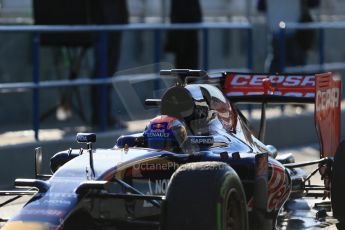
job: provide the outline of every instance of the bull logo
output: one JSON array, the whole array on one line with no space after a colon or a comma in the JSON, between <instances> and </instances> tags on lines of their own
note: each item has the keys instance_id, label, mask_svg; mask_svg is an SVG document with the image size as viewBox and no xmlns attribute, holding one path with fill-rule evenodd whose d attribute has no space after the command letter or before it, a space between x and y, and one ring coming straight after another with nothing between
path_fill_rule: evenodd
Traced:
<instances>
[{"instance_id":1,"label":"bull logo","mask_svg":"<svg viewBox=\"0 0 345 230\"><path fill-rule=\"evenodd\" d=\"M153 125L152 123L151 129L166 129L166 125L167 127L166 123L154 123Z\"/></svg>"}]
</instances>

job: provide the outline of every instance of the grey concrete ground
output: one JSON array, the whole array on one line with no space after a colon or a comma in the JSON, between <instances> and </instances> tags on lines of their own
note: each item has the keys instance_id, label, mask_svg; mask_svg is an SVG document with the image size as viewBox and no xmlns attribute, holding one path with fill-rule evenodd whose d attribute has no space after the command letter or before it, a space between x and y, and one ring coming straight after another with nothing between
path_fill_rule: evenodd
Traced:
<instances>
[{"instance_id":1,"label":"grey concrete ground","mask_svg":"<svg viewBox=\"0 0 345 230\"><path fill-rule=\"evenodd\" d=\"M283 230L300 230L304 229L313 230L319 230L323 229L332 230L336 230L335 223L337 222L332 216L332 212L327 212L327 217L322 220L317 219L316 216L317 211L314 207L315 203L327 202L331 201L329 199L323 200L320 198L317 199L313 198L305 198L301 199L295 200L287 204L279 223L279 227ZM304 146L282 149L280 153L292 153L295 157L296 162L302 162L319 159L319 149L318 144L312 144ZM319 174L316 174L311 181L312 184L318 184L323 185ZM309 166L304 168L307 172L311 172L312 170L317 168L314 166Z\"/></svg>"}]
</instances>

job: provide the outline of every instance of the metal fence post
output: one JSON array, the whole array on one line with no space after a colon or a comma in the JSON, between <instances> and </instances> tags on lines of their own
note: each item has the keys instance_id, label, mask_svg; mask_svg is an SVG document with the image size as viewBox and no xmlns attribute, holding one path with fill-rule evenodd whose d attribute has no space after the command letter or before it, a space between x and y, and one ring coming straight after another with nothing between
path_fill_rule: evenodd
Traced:
<instances>
[{"instance_id":1,"label":"metal fence post","mask_svg":"<svg viewBox=\"0 0 345 230\"><path fill-rule=\"evenodd\" d=\"M209 61L208 57L209 53L209 33L208 29L203 29L203 59L203 68L206 72L209 68Z\"/></svg>"},{"instance_id":2,"label":"metal fence post","mask_svg":"<svg viewBox=\"0 0 345 230\"><path fill-rule=\"evenodd\" d=\"M98 35L100 35L98 47L99 69L99 74L98 78L101 79L105 79L107 76L107 48L108 36L108 32L104 31L103 31ZM101 85L99 88L98 109L99 109L99 127L100 131L105 131L106 127L107 111L107 109L111 109L106 107L108 98L107 95L107 88L105 85Z\"/></svg>"},{"instance_id":3,"label":"metal fence post","mask_svg":"<svg viewBox=\"0 0 345 230\"><path fill-rule=\"evenodd\" d=\"M247 31L247 67L249 71L252 71L253 67L253 36L252 38L253 33L252 28L249 28Z\"/></svg>"},{"instance_id":4,"label":"metal fence post","mask_svg":"<svg viewBox=\"0 0 345 230\"><path fill-rule=\"evenodd\" d=\"M252 31L252 27L250 27L247 31L247 65L248 71L252 71L253 67L253 41L252 36L253 32ZM254 107L250 104L248 104L247 107L248 112L250 118L252 115L252 107Z\"/></svg>"},{"instance_id":5,"label":"metal fence post","mask_svg":"<svg viewBox=\"0 0 345 230\"><path fill-rule=\"evenodd\" d=\"M161 31L159 29L155 29L157 30L154 30L154 57L155 69L155 73L159 73L160 69L161 50Z\"/></svg>"},{"instance_id":6,"label":"metal fence post","mask_svg":"<svg viewBox=\"0 0 345 230\"><path fill-rule=\"evenodd\" d=\"M40 76L40 33L38 32L34 32L32 36L32 66L32 80L35 85L35 86L39 86ZM32 122L34 133L35 140L37 141L39 140L40 118L40 104L39 106L40 101L39 100L40 92L38 87L37 87L33 89L33 94L32 98L33 102L32 109Z\"/></svg>"},{"instance_id":7,"label":"metal fence post","mask_svg":"<svg viewBox=\"0 0 345 230\"><path fill-rule=\"evenodd\" d=\"M285 72L286 62L285 58L286 56L286 25L284 22L280 22L279 27L280 31L279 29L279 70L282 74L283 73ZM285 105L280 105L280 109L283 114L285 110Z\"/></svg>"},{"instance_id":8,"label":"metal fence post","mask_svg":"<svg viewBox=\"0 0 345 230\"><path fill-rule=\"evenodd\" d=\"M279 31L279 69L281 73L285 72L285 55L286 49L285 51L286 35L286 30L285 23L281 22L279 26L280 30Z\"/></svg>"},{"instance_id":9,"label":"metal fence post","mask_svg":"<svg viewBox=\"0 0 345 230\"><path fill-rule=\"evenodd\" d=\"M154 73L158 75L159 76L161 65L160 67L161 55L161 30L159 29L155 29L157 30L154 30L154 68ZM156 79L155 81L154 79L154 89L155 91L159 91L160 87L160 79Z\"/></svg>"},{"instance_id":10,"label":"metal fence post","mask_svg":"<svg viewBox=\"0 0 345 230\"><path fill-rule=\"evenodd\" d=\"M324 30L325 29L321 28L319 30L319 62L322 72L324 69L325 56L324 41L325 43L324 34Z\"/></svg>"}]
</instances>

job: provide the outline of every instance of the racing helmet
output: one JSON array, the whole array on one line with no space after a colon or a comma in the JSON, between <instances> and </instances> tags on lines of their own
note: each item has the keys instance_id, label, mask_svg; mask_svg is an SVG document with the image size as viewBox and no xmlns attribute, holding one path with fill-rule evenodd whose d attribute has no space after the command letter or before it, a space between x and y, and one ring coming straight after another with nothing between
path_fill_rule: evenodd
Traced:
<instances>
[{"instance_id":1,"label":"racing helmet","mask_svg":"<svg viewBox=\"0 0 345 230\"><path fill-rule=\"evenodd\" d=\"M181 119L186 123L190 131L195 135L209 135L209 127L208 123L216 117L217 112L212 106L213 102L216 97L212 95L212 90L215 91L213 88L198 84L193 85L181 86L175 86L168 89L164 94L162 98L161 105L161 113L164 114Z\"/></svg>"},{"instance_id":2,"label":"racing helmet","mask_svg":"<svg viewBox=\"0 0 345 230\"><path fill-rule=\"evenodd\" d=\"M160 115L151 120L147 126L143 134L144 138L144 146L149 148L156 149L165 150L173 152L179 152L183 151L183 147L186 142L188 138L187 133L185 126L181 121L176 118L165 115Z\"/></svg>"}]
</instances>

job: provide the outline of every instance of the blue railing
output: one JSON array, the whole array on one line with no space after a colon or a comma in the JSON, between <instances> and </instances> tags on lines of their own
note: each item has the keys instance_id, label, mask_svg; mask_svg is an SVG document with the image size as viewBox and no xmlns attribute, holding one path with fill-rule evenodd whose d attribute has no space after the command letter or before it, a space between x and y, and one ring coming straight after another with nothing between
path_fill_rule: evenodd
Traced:
<instances>
[{"instance_id":1,"label":"blue railing","mask_svg":"<svg viewBox=\"0 0 345 230\"><path fill-rule=\"evenodd\" d=\"M325 63L325 30L345 30L345 22L323 22L301 23L287 23L281 22L279 26L280 28L280 40L279 51L280 69L284 72L304 72L308 71L310 72L325 71L334 70L345 69L345 62L339 62ZM318 64L310 64L302 66L288 67L286 66L285 57L285 50L286 34L288 30L313 30L318 31L319 37L317 45L318 53Z\"/></svg>"},{"instance_id":2,"label":"blue railing","mask_svg":"<svg viewBox=\"0 0 345 230\"><path fill-rule=\"evenodd\" d=\"M32 82L16 83L10 83L0 84L0 92L17 92L25 89L29 89L33 90L32 114L32 124L35 135L35 139L39 141L40 117L40 89L46 88L69 87L87 85L101 85L112 84L112 80L106 77L106 68L107 58L106 60L107 39L108 33L114 31L150 31L154 32L154 37L153 41L154 45L153 60L156 65L155 70L158 72L160 68L159 64L161 57L161 35L162 31L173 30L201 30L203 35L202 52L203 61L202 65L205 70L209 70L209 31L217 29L226 30L244 30L247 34L247 69L252 69L253 65L252 27L249 23L234 23L223 22L219 23L197 23L175 24L139 24L115 25L65 26L67 25L51 26L38 25L32 26L0 26L0 33L12 32L23 32L32 33L32 63L33 67L32 74ZM99 33L100 38L97 44L100 63L100 69L98 79L81 79L71 80L49 81L40 82L40 37L42 33L63 33L69 32L70 33L82 32ZM106 130L106 118L105 114L106 108L105 102L106 94L105 88L99 97L100 131Z\"/></svg>"}]
</instances>

